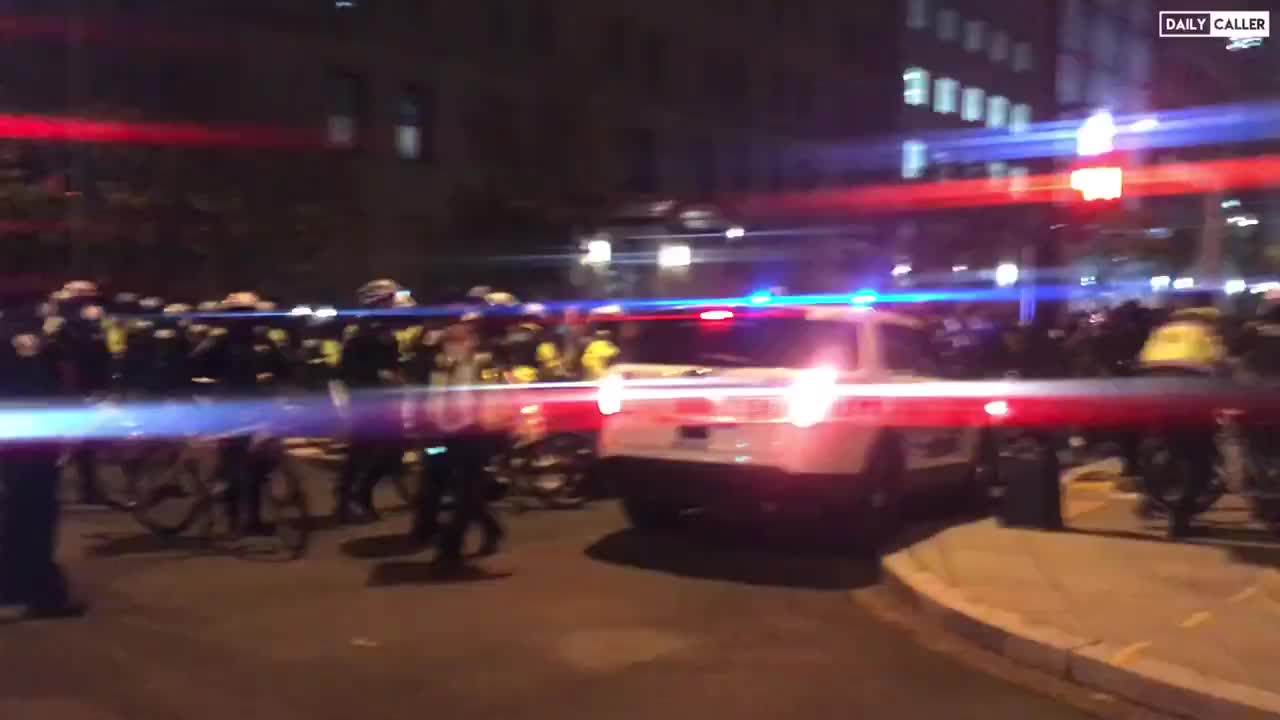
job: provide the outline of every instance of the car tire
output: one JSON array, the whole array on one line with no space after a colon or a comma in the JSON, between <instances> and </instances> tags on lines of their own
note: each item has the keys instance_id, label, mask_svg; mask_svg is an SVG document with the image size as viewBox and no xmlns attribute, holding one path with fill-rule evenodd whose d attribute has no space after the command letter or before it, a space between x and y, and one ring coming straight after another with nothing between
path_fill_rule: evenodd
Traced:
<instances>
[{"instance_id":1,"label":"car tire","mask_svg":"<svg viewBox=\"0 0 1280 720\"><path fill-rule=\"evenodd\" d=\"M989 430L985 430L980 433L974 457L966 474L965 482L960 489L962 506L965 510L984 515L992 510L994 500L992 496L993 491L1001 489L998 470L999 458L994 434Z\"/></svg>"},{"instance_id":2,"label":"car tire","mask_svg":"<svg viewBox=\"0 0 1280 720\"><path fill-rule=\"evenodd\" d=\"M902 483L905 464L900 444L894 436L888 435L877 443L860 478L855 484L856 492L852 517L852 533L847 534L859 545L867 549L877 549L900 530L902 515Z\"/></svg>"},{"instance_id":3,"label":"car tire","mask_svg":"<svg viewBox=\"0 0 1280 720\"><path fill-rule=\"evenodd\" d=\"M638 530L649 531L661 531L674 529L677 525L683 508L675 503L631 497L625 497L622 501L623 510L631 527Z\"/></svg>"}]
</instances>

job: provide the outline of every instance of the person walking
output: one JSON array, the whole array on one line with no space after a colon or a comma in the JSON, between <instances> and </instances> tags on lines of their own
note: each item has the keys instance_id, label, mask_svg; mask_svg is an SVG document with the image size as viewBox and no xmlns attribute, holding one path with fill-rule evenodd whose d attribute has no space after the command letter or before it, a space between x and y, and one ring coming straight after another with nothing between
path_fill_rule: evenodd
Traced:
<instances>
[{"instance_id":1,"label":"person walking","mask_svg":"<svg viewBox=\"0 0 1280 720\"><path fill-rule=\"evenodd\" d=\"M418 544L428 544L437 533L442 495L448 487L453 490L455 507L449 524L439 531L437 567L444 572L458 571L463 565L463 544L467 530L474 524L479 524L485 536L480 555L496 554L504 535L503 528L488 506L490 487L486 467L506 439L501 422L486 405L485 398L492 395L472 388L481 382L486 363L474 320L465 316L462 321L447 329L431 380L431 387L427 404L428 414L437 432L443 435L442 452L432 456L426 470L430 481L420 494L409 539Z\"/></svg>"},{"instance_id":2,"label":"person walking","mask_svg":"<svg viewBox=\"0 0 1280 720\"><path fill-rule=\"evenodd\" d=\"M86 608L84 602L72 599L66 579L55 561L56 535L60 511L57 494L58 490L60 449L57 443L40 437L39 411L58 395L60 385L54 356L46 343L37 318L6 318L5 340L0 349L0 390L7 399L16 402L30 401L33 421L24 424L38 436L26 439L5 439L0 448L0 603L22 605L30 618L72 617L82 614Z\"/></svg>"}]
</instances>

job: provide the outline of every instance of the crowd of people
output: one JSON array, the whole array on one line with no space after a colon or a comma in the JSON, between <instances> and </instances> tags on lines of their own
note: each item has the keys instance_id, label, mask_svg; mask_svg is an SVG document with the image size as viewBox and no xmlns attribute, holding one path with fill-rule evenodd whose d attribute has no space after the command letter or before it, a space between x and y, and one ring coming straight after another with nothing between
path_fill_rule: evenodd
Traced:
<instances>
[{"instance_id":1,"label":"crowd of people","mask_svg":"<svg viewBox=\"0 0 1280 720\"><path fill-rule=\"evenodd\" d=\"M353 309L343 312L284 311L252 292L235 292L218 301L187 305L124 293L107 299L92 281L72 281L42 301L3 310L3 334L8 341L0 354L0 397L11 403L46 404L53 399L88 405L107 395L129 400L183 399L198 393L239 397L267 397L288 388L329 393L338 406L380 389L408 386L447 387L599 379L620 356L620 316L608 311L555 313L490 288L476 288L443 311L419 312L408 290L392 279L377 279L359 288ZM1021 325L992 307L917 309L933 332L947 376L1114 377L1142 374L1267 374L1280 358L1280 304L1269 298L1253 316L1224 314L1214 307L1221 297L1205 293L1178 294L1175 306L1156 310L1131 301L1106 310L1041 315L1058 320ZM0 599L26 604L34 615L78 612L52 557L62 464L70 463L83 503L101 502L95 458L88 446L67 448L45 441L9 441L0 453L4 498L0 527ZM410 537L419 544L437 543L439 563L453 569L462 563L462 538L470 524L479 523L485 532L484 552L497 550L503 530L486 509L485 465L510 437L475 406L474 393L439 393L430 420L447 440L447 451L425 459L430 482L419 495ZM336 518L342 523L374 520L373 488L380 479L399 470L405 448L402 433L375 420L342 428L348 449L336 486ZM231 479L227 514L239 533L265 532L259 511L264 469L249 458L250 438L230 437L220 444L220 461ZM1186 435L1184 445L1209 476L1213 448L1206 431ZM1187 502L1174 508L1175 526L1189 523L1194 487L1186 489ZM441 497L448 489L456 504L446 528L439 525ZM1131 467L1136 461L1136 432L1120 433Z\"/></svg>"},{"instance_id":2,"label":"crowd of people","mask_svg":"<svg viewBox=\"0 0 1280 720\"><path fill-rule=\"evenodd\" d=\"M270 396L292 388L328 392L338 401L370 390L407 385L451 386L599 378L617 354L607 315L564 313L554 321L542 305L520 303L511 294L477 287L442 314L419 314L409 291L391 279L377 279L359 288L351 312L286 312L252 292L235 292L218 301L190 305L124 293L107 298L92 281L72 281L42 300L4 308L2 334L8 341L0 354L0 398L41 407L56 401L89 407L108 396L126 401L184 399L196 394L242 398ZM29 440L7 442L0 453L3 499L0 520L0 601L25 604L32 614L53 615L80 612L52 558L62 466L70 463L82 503L103 503L92 448ZM479 521L486 531L485 551L497 550L502 528L486 510L482 482L485 463L506 439L505 431L486 422L482 414L454 402L434 410L433 421L449 435L449 451L432 460L431 476L453 482L433 482L420 495L411 537L421 543L439 542L439 563L450 568L462 563L461 541L468 525ZM341 523L373 519L373 486L401 461L404 448L398 433L374 420L347 429L347 455L337 483L336 516ZM237 533L265 533L259 508L265 468L250 458L250 437L233 435L220 443L220 460L229 482L227 515ZM446 488L456 498L451 524L441 529L437 519Z\"/></svg>"}]
</instances>

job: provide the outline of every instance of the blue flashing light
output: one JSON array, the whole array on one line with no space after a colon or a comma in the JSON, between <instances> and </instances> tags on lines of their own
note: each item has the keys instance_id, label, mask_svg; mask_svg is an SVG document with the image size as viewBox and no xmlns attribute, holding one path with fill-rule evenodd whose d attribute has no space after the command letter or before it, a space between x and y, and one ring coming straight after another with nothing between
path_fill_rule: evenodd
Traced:
<instances>
[{"instance_id":1,"label":"blue flashing light","mask_svg":"<svg viewBox=\"0 0 1280 720\"><path fill-rule=\"evenodd\" d=\"M768 304L773 300L772 295L769 291L765 290L763 291L759 291L749 296L748 300L750 304L757 305L763 305Z\"/></svg>"},{"instance_id":2,"label":"blue flashing light","mask_svg":"<svg viewBox=\"0 0 1280 720\"><path fill-rule=\"evenodd\" d=\"M871 290L864 289L859 291L850 297L849 302L855 305L859 305L863 306L870 305L876 302L878 298L877 293Z\"/></svg>"}]
</instances>

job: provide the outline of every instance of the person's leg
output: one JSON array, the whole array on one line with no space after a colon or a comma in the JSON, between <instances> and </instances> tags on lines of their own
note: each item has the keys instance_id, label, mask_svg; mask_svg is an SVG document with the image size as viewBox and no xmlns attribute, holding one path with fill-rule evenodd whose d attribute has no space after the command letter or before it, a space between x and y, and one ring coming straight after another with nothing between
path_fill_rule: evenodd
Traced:
<instances>
[{"instance_id":1,"label":"person's leg","mask_svg":"<svg viewBox=\"0 0 1280 720\"><path fill-rule=\"evenodd\" d=\"M82 503L99 505L105 503L98 482L96 455L90 446L83 444L73 450L71 459L76 469L80 489L79 496Z\"/></svg>"},{"instance_id":2,"label":"person's leg","mask_svg":"<svg viewBox=\"0 0 1280 720\"><path fill-rule=\"evenodd\" d=\"M365 443L358 439L351 439L348 445L346 454L341 471L338 476L335 491L335 516L339 523L349 522L352 509L354 491L364 465Z\"/></svg>"},{"instance_id":3,"label":"person's leg","mask_svg":"<svg viewBox=\"0 0 1280 720\"><path fill-rule=\"evenodd\" d=\"M20 461L9 465L6 503L14 503L16 512L21 518L17 531L17 551L15 598L26 606L30 616L58 616L78 614L84 607L70 601L66 580L55 560L59 506L57 498L57 450L29 451Z\"/></svg>"},{"instance_id":4,"label":"person's leg","mask_svg":"<svg viewBox=\"0 0 1280 720\"><path fill-rule=\"evenodd\" d=\"M1176 436L1179 440L1179 452L1183 454L1185 466L1184 476L1179 495L1170 509L1170 519L1169 534L1174 537L1182 536L1190 533L1191 525L1201 494L1205 492L1214 470L1214 459L1216 451L1213 441L1213 433L1207 429L1201 428L1189 430Z\"/></svg>"},{"instance_id":5,"label":"person's leg","mask_svg":"<svg viewBox=\"0 0 1280 720\"><path fill-rule=\"evenodd\" d=\"M444 455L425 455L420 470L421 476L410 535L411 540L423 544L429 543L435 536L439 529L439 516L444 492L449 482L450 467Z\"/></svg>"},{"instance_id":6,"label":"person's leg","mask_svg":"<svg viewBox=\"0 0 1280 720\"><path fill-rule=\"evenodd\" d=\"M467 529L477 518L483 505L483 487L480 481L484 469L483 453L476 438L472 436L459 436L449 443L445 456L452 456L450 462L454 485L454 507L451 520L442 533L437 560L440 565L446 568L455 568L463 563L463 545Z\"/></svg>"}]
</instances>

